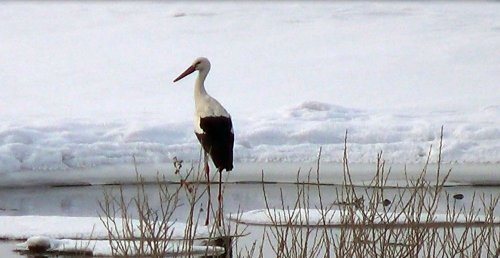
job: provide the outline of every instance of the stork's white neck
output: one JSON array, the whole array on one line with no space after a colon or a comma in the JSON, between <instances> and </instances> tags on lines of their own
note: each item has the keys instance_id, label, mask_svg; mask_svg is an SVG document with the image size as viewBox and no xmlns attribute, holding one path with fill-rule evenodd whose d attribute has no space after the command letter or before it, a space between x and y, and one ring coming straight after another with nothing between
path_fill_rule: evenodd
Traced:
<instances>
[{"instance_id":1,"label":"stork's white neck","mask_svg":"<svg viewBox=\"0 0 500 258\"><path fill-rule=\"evenodd\" d=\"M195 125L195 132L203 132L200 127L200 118L212 116L221 116L230 118L230 115L218 101L210 96L206 91L204 86L204 82L210 70L208 66L208 70L207 68L199 70L198 75L195 81L194 93L195 111L195 117L194 121Z\"/></svg>"},{"instance_id":2,"label":"stork's white neck","mask_svg":"<svg viewBox=\"0 0 500 258\"><path fill-rule=\"evenodd\" d=\"M195 101L201 97L205 95L207 95L207 93L204 86L204 82L208 74L208 70L200 70L197 77L195 82L194 93Z\"/></svg>"}]
</instances>

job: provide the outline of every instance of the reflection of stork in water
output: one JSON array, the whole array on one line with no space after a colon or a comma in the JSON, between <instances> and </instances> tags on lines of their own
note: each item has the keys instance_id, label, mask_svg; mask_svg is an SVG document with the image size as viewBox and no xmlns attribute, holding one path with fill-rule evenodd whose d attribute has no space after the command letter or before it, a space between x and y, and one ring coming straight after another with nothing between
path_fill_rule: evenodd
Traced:
<instances>
[{"instance_id":1,"label":"reflection of stork in water","mask_svg":"<svg viewBox=\"0 0 500 258\"><path fill-rule=\"evenodd\" d=\"M207 93L204 86L204 82L209 72L211 66L209 60L203 57L199 57L180 75L173 81L175 82L196 71L199 71L198 76L195 81L194 94L195 105L194 126L194 131L204 150L204 165L207 181L208 202L206 219L205 224L208 224L211 205L210 194L210 178L208 160L208 155L210 156L219 173L218 206L218 223L221 224L222 200L222 191L221 187L222 181L222 170L231 171L233 168L233 152L234 136L231 118L229 114L221 104Z\"/></svg>"}]
</instances>

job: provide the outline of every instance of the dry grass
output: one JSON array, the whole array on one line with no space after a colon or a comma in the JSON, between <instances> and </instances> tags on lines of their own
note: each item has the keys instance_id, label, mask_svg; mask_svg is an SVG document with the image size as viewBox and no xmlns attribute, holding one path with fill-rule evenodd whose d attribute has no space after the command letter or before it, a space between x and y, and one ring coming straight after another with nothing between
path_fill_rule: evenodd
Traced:
<instances>
[{"instance_id":1,"label":"dry grass","mask_svg":"<svg viewBox=\"0 0 500 258\"><path fill-rule=\"evenodd\" d=\"M214 247L214 241L219 241L226 236L240 235L242 231L237 225L222 224L222 226L216 226L215 222L207 226L201 226L201 215L205 212L216 214L216 210L204 211L200 202L206 192L204 187L198 183L202 181L199 168L196 173L194 166L182 171L182 161L174 159L174 172L178 177L178 183L174 184L167 181L164 177L158 176L156 184L157 196L148 196L145 183L142 177L137 177L135 196L128 197L121 186L105 191L103 200L99 202L101 213L100 217L108 232L108 240L112 249L113 256L138 257L182 257L220 255L226 251L222 248ZM185 221L179 221L173 218L174 213L183 205ZM174 226L175 221L185 223L184 231L180 234ZM206 247L193 249L194 245Z\"/></svg>"},{"instance_id":2,"label":"dry grass","mask_svg":"<svg viewBox=\"0 0 500 258\"><path fill-rule=\"evenodd\" d=\"M433 181L425 180L429 175L428 166L432 148L430 148L427 161L417 179L406 177L407 187L397 189L397 193L388 199L385 191L390 172L386 167L381 152L377 157L376 171L370 183L365 187L355 187L350 173L347 151L347 134L345 142L343 162L344 174L342 187L333 187L328 193L335 192L336 202L325 203L324 193L325 189L320 187L319 181L321 148L315 173L310 170L308 184L297 184L297 200L291 207L283 202L278 209L289 211L283 219L283 212L275 212L277 207L270 207L267 197L265 201L271 225L267 226L260 240L256 240L252 248L243 250L240 256L251 257L417 257L499 257L500 247L500 231L498 219L494 217L494 210L498 203L500 196L474 196L470 207L464 207L444 191L444 186L452 170L442 173L441 167L442 131L438 151L437 169L433 172L435 177ZM316 209L320 211L321 217L319 221L310 221L308 215L297 216L300 209L305 210ZM340 214L341 223L331 225L331 220L334 213ZM315 184L314 194L318 195L319 202L310 203L312 188ZM271 254L262 251L265 245L270 246ZM446 203L446 207L439 207L438 203ZM263 186L264 196L266 196L265 187ZM438 207L440 211L438 220Z\"/></svg>"},{"instance_id":3,"label":"dry grass","mask_svg":"<svg viewBox=\"0 0 500 258\"><path fill-rule=\"evenodd\" d=\"M381 153L378 154L373 178L368 185L361 187L354 186L349 167L346 136L343 160L343 184L327 190L319 182L321 149L318 156L316 169L309 170L307 183L297 180L295 201L290 206L281 190L281 204L272 206L264 182L261 187L270 222L264 229L261 236L248 236L256 238L250 246L238 247L238 238L231 244L237 257L424 257L499 257L500 247L500 227L494 213L500 196L474 196L470 206L464 207L443 190L451 171L441 171L442 130L438 151L437 170L428 172L432 146L429 150L427 161L418 177L410 178L405 171L407 187L394 189L388 195L386 186L391 170L387 169ZM181 245L174 251L185 257L192 257L194 252L190 249L197 240L195 236L200 220L200 200L205 193L203 185L188 182L189 175L195 172L193 168L188 169L185 176L181 176L182 161L174 160L175 173L179 175L179 183L174 189L162 180L157 180L160 209L152 209L144 189L144 184L138 184L137 195L127 201L122 190L117 194L105 193L105 201L101 205L103 222L108 228L110 243L114 246L115 255L144 255L158 257L173 253L168 244L173 241L170 225L172 215L179 206L179 195L186 195L188 202L186 228ZM237 217L233 222L224 219L222 227L212 226L207 242L211 242L221 236L242 235L245 231ZM311 220L308 211L312 209L320 211L320 220ZM340 215L340 224L331 224L332 212ZM133 225L131 217L140 219L139 225ZM131 214L131 204L138 213ZM287 210L289 213L280 213L276 210ZM124 226L119 225L124 220ZM333 197L338 201L332 202Z\"/></svg>"}]
</instances>

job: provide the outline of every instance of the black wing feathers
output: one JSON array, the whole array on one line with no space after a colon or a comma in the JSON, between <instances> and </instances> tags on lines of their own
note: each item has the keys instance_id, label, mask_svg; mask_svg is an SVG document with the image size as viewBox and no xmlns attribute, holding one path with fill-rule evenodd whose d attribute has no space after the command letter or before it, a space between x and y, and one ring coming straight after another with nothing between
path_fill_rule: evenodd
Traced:
<instances>
[{"instance_id":1,"label":"black wing feathers","mask_svg":"<svg viewBox=\"0 0 500 258\"><path fill-rule=\"evenodd\" d=\"M219 171L225 170L230 172L233 168L233 155L234 135L232 131L232 122L229 117L221 116L212 116L210 117L204 117L200 118L200 128L205 132L202 134L196 134L197 137L204 149L211 157L215 165Z\"/></svg>"}]
</instances>

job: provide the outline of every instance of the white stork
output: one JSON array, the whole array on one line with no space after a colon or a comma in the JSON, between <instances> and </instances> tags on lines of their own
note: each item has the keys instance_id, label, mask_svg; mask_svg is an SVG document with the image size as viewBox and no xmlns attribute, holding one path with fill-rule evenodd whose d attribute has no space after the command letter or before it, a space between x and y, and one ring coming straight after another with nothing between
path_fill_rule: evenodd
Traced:
<instances>
[{"instance_id":1,"label":"white stork","mask_svg":"<svg viewBox=\"0 0 500 258\"><path fill-rule=\"evenodd\" d=\"M195 71L199 71L198 76L195 81L194 94L195 107L194 122L194 131L203 148L204 152L205 171L207 180L207 187L208 199L207 216L205 224L208 224L210 208L210 184L209 169L207 155L210 156L219 173L218 210L218 220L220 225L221 212L222 192L221 188L222 180L222 170L231 171L233 168L233 154L234 136L231 118L229 114L221 104L207 93L204 86L204 82L210 70L211 65L208 59L204 57L199 57L181 74L173 81L176 82Z\"/></svg>"}]
</instances>

